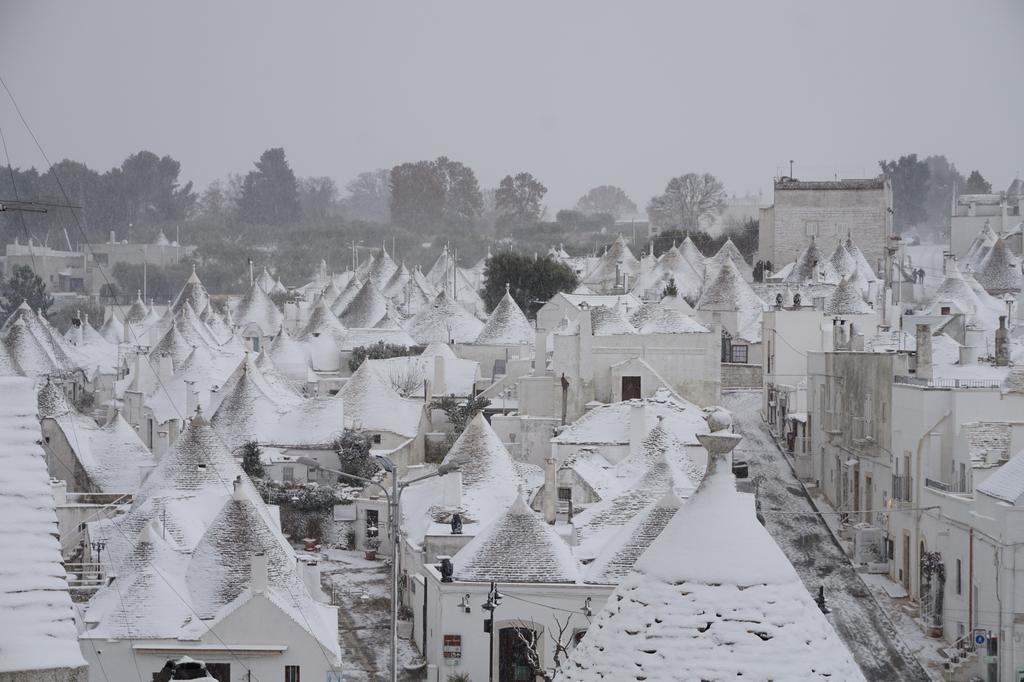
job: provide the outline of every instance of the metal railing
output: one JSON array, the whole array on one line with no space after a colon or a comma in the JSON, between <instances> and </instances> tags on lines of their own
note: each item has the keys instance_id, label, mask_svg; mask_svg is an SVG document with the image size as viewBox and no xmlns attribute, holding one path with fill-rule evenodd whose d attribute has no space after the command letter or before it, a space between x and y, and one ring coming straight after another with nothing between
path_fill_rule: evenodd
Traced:
<instances>
[{"instance_id":1,"label":"metal railing","mask_svg":"<svg viewBox=\"0 0 1024 682\"><path fill-rule=\"evenodd\" d=\"M106 580L106 575L104 567L99 563L79 563L67 562L65 566L69 588L73 590L77 589L82 590L93 589L97 589L105 584Z\"/></svg>"},{"instance_id":2,"label":"metal railing","mask_svg":"<svg viewBox=\"0 0 1024 682\"><path fill-rule=\"evenodd\" d=\"M969 495L973 494L973 481L969 479L961 480L953 482L947 482L926 478L925 481L925 486L931 489L946 493L955 494Z\"/></svg>"},{"instance_id":3,"label":"metal railing","mask_svg":"<svg viewBox=\"0 0 1024 682\"><path fill-rule=\"evenodd\" d=\"M912 481L912 477L908 475L892 475L892 499L897 502L902 503L906 503L910 502L913 488Z\"/></svg>"},{"instance_id":4,"label":"metal railing","mask_svg":"<svg viewBox=\"0 0 1024 682\"><path fill-rule=\"evenodd\" d=\"M959 388L972 389L979 389L1000 388L1000 382L995 380L946 378L934 378L928 379L904 375L899 375L894 377L894 383L925 388L946 389L955 389Z\"/></svg>"}]
</instances>

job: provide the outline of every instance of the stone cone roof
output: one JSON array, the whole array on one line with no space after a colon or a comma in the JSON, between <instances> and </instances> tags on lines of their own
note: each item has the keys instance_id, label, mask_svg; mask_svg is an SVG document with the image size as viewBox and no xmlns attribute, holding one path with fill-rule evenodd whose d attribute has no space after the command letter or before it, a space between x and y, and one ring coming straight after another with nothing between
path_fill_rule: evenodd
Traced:
<instances>
[{"instance_id":1,"label":"stone cone roof","mask_svg":"<svg viewBox=\"0 0 1024 682\"><path fill-rule=\"evenodd\" d=\"M476 344L489 345L532 345L534 338L534 331L524 313L507 290L506 293L492 312L476 340Z\"/></svg>"},{"instance_id":2,"label":"stone cone roof","mask_svg":"<svg viewBox=\"0 0 1024 682\"><path fill-rule=\"evenodd\" d=\"M358 292L351 300L339 317L342 324L348 328L372 328L387 314L387 300L380 291L379 287L372 279L368 279Z\"/></svg>"}]
</instances>

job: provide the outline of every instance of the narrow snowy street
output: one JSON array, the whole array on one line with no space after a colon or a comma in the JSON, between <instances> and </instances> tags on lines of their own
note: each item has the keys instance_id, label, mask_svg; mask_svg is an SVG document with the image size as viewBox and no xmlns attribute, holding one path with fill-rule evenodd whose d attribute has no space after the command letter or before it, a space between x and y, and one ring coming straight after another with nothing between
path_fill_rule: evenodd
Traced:
<instances>
[{"instance_id":1,"label":"narrow snowy street","mask_svg":"<svg viewBox=\"0 0 1024 682\"><path fill-rule=\"evenodd\" d=\"M384 561L366 561L360 552L337 550L331 550L329 559L322 558L322 585L339 609L338 633L344 662L344 682L376 682L390 679L389 640L389 583L390 569ZM399 680L419 679L418 673L405 671L404 666L416 655L407 639L399 639Z\"/></svg>"},{"instance_id":2,"label":"narrow snowy street","mask_svg":"<svg viewBox=\"0 0 1024 682\"><path fill-rule=\"evenodd\" d=\"M804 489L770 435L760 416L760 392L748 391L723 395L723 406L733 411L736 419L736 429L745 437L733 455L748 461L767 529L791 561L810 592L816 596L819 586L824 586L827 603L832 610L829 619L854 656L868 680L926 681L930 678L913 654L900 639L849 560L813 507Z\"/></svg>"}]
</instances>

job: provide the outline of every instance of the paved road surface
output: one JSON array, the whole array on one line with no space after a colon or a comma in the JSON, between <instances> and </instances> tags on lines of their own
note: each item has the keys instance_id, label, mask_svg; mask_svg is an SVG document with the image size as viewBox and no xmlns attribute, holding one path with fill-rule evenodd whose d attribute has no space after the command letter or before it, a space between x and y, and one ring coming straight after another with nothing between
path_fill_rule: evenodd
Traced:
<instances>
[{"instance_id":1,"label":"paved road surface","mask_svg":"<svg viewBox=\"0 0 1024 682\"><path fill-rule=\"evenodd\" d=\"M868 681L926 682L931 679L914 656L897 637L892 625L884 615L867 588L821 518L815 514L809 498L784 457L775 445L759 415L761 392L750 391L725 394L722 405L733 412L737 431L745 437L735 452L749 462L751 480L755 482L766 527L793 564L810 592L816 596L819 585L824 585L827 602L833 611L829 617L836 630L851 651ZM807 514L773 514L772 511L811 512Z\"/></svg>"}]
</instances>

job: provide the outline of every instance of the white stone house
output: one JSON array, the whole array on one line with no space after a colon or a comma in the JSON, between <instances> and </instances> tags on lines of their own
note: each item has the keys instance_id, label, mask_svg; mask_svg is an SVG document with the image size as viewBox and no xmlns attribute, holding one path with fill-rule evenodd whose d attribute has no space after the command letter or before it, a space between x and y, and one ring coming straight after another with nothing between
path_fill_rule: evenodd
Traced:
<instances>
[{"instance_id":1,"label":"white stone house","mask_svg":"<svg viewBox=\"0 0 1024 682\"><path fill-rule=\"evenodd\" d=\"M317 565L298 560L281 533L276 512L265 505L229 451L202 417L196 416L153 471L125 515L88 524L90 558L104 565L109 581L91 600L83 618L85 629L80 635L81 651L89 662L93 680L102 679L100 665L110 679L128 679L158 671L167 659L184 655L204 660L216 678L234 680L248 674L257 679L280 679L289 674L320 679L341 671L336 608L323 605ZM98 557L93 549L102 543Z\"/></svg>"}]
</instances>

